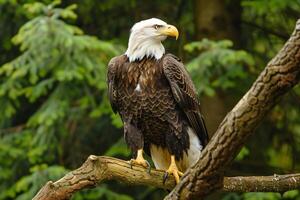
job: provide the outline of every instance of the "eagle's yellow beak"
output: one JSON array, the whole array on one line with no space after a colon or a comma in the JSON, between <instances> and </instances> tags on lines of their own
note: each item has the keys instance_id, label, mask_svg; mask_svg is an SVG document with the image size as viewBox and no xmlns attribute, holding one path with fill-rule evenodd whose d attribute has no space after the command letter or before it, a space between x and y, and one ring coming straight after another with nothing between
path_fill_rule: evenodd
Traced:
<instances>
[{"instance_id":1,"label":"eagle's yellow beak","mask_svg":"<svg viewBox=\"0 0 300 200\"><path fill-rule=\"evenodd\" d=\"M160 29L160 33L163 35L175 37L177 41L179 34L179 33L176 27L172 25L167 25L165 26Z\"/></svg>"}]
</instances>

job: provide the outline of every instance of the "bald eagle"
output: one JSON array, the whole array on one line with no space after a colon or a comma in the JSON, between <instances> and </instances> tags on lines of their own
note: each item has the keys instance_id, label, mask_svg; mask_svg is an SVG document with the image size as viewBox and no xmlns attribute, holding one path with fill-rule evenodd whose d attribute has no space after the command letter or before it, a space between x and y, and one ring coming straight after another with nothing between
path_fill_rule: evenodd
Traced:
<instances>
[{"instance_id":1,"label":"bald eagle","mask_svg":"<svg viewBox=\"0 0 300 200\"><path fill-rule=\"evenodd\" d=\"M199 159L200 153L208 141L208 136L204 121L200 111L200 104L197 97L195 88L182 62L175 56L171 54L166 54L162 42L169 36L178 37L179 33L176 27L156 18L151 18L137 23L132 27L127 50L125 54L112 58L108 65L108 88L109 98L113 111L119 113L123 122L124 128L124 137L127 144L136 155L136 159L131 159L130 163L150 167L149 163L143 158L143 151L150 155L156 168L161 169L166 171L164 181L169 174L173 174L177 183L185 170Z\"/></svg>"}]
</instances>

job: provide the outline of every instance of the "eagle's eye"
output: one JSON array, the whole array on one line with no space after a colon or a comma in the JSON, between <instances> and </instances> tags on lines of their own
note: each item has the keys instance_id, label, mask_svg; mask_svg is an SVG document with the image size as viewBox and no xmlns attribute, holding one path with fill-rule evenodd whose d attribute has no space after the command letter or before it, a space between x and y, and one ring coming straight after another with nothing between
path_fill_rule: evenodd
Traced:
<instances>
[{"instance_id":1,"label":"eagle's eye","mask_svg":"<svg viewBox=\"0 0 300 200\"><path fill-rule=\"evenodd\" d=\"M163 26L161 25L155 24L157 25L152 26L156 29L161 28Z\"/></svg>"}]
</instances>

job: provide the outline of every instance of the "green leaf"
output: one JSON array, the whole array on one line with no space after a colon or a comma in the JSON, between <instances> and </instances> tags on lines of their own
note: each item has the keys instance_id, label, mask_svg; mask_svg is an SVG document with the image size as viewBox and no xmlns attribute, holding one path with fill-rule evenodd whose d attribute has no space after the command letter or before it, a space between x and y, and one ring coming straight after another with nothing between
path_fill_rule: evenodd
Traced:
<instances>
[{"instance_id":1,"label":"green leaf","mask_svg":"<svg viewBox=\"0 0 300 200\"><path fill-rule=\"evenodd\" d=\"M240 151L238 155L236 156L235 160L239 161L242 160L250 154L250 152L248 148L244 146Z\"/></svg>"}]
</instances>

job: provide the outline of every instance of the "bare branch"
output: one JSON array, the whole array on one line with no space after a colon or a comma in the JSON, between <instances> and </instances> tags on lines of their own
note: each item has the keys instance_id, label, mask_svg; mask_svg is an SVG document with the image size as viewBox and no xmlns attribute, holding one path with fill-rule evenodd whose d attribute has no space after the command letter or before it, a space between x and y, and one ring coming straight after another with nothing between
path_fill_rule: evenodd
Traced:
<instances>
[{"instance_id":1,"label":"bare branch","mask_svg":"<svg viewBox=\"0 0 300 200\"><path fill-rule=\"evenodd\" d=\"M104 181L109 180L115 180L132 185L148 185L170 190L175 187L175 180L172 176L163 184L162 179L164 172L160 170L152 170L150 174L148 174L147 170L139 166L135 166L131 169L128 162L114 158L102 156L97 157L92 155L87 160L81 167L69 173L59 180L54 183L50 181L43 187L33 199L34 200L63 200L70 199L73 194L77 191L85 188L94 187ZM239 192L242 191L267 191L284 192L290 190L295 189L300 187L300 174L292 174L290 175L275 176L243 177L226 177L224 180L224 186L223 190L232 192L235 191Z\"/></svg>"},{"instance_id":2,"label":"bare branch","mask_svg":"<svg viewBox=\"0 0 300 200\"><path fill-rule=\"evenodd\" d=\"M238 177L224 177L224 186L223 190L225 191L232 192L276 192L283 193L290 190L299 189L300 187L300 173L296 173L298 174L276 175L276 174L272 176L250 176L246 177L242 176Z\"/></svg>"}]
</instances>

